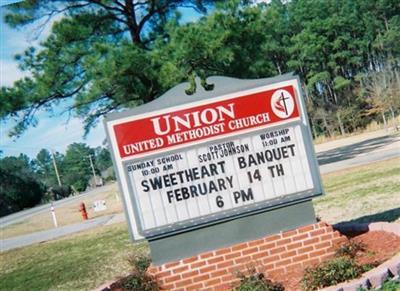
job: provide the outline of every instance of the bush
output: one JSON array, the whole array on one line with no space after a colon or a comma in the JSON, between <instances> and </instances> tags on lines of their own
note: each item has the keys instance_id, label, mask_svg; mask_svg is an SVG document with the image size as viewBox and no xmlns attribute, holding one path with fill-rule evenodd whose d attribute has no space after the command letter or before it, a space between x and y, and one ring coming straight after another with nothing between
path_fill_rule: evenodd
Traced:
<instances>
[{"instance_id":1,"label":"bush","mask_svg":"<svg viewBox=\"0 0 400 291\"><path fill-rule=\"evenodd\" d=\"M68 197L72 194L72 190L71 186L67 185L64 185L60 186L56 186L50 187L49 192L51 194L54 201L62 199Z\"/></svg>"},{"instance_id":2,"label":"bush","mask_svg":"<svg viewBox=\"0 0 400 291\"><path fill-rule=\"evenodd\" d=\"M283 291L284 289L283 285L279 283L275 283L265 277L263 273L259 273L253 268L248 271L249 274L247 275L239 272L237 276L241 279L239 285L234 288L235 291Z\"/></svg>"},{"instance_id":3,"label":"bush","mask_svg":"<svg viewBox=\"0 0 400 291\"><path fill-rule=\"evenodd\" d=\"M321 264L314 268L306 268L301 284L303 290L316 290L320 288L331 286L349 280L359 277L364 271L363 267L358 265L353 259L347 256L343 256L341 257L335 258Z\"/></svg>"},{"instance_id":4,"label":"bush","mask_svg":"<svg viewBox=\"0 0 400 291\"><path fill-rule=\"evenodd\" d=\"M146 291L155 291L159 290L159 288L156 282L151 278L147 275L140 274L136 273L133 273L124 278L119 281L119 285L118 287L126 291L139 291L137 290Z\"/></svg>"},{"instance_id":5,"label":"bush","mask_svg":"<svg viewBox=\"0 0 400 291\"><path fill-rule=\"evenodd\" d=\"M45 192L44 186L37 178L30 166L29 158L21 154L19 157L6 157L0 160L0 217L28 208L36 206L41 200Z\"/></svg>"},{"instance_id":6,"label":"bush","mask_svg":"<svg viewBox=\"0 0 400 291\"><path fill-rule=\"evenodd\" d=\"M121 279L112 285L111 290L120 288L126 291L135 291L139 290L144 291L158 291L159 289L158 285L155 279L147 274L147 270L150 265L151 260L148 256L142 255L132 255L128 260L133 269L131 274Z\"/></svg>"},{"instance_id":7,"label":"bush","mask_svg":"<svg viewBox=\"0 0 400 291\"><path fill-rule=\"evenodd\" d=\"M388 281L385 281L383 285L382 285L380 290L383 291L396 291L400 290L400 280L396 280L392 281L390 280L386 280Z\"/></svg>"},{"instance_id":8,"label":"bush","mask_svg":"<svg viewBox=\"0 0 400 291\"><path fill-rule=\"evenodd\" d=\"M145 273L149 267L151 263L151 260L149 256L141 254L132 254L128 259L129 264L130 264L134 271L141 273Z\"/></svg>"},{"instance_id":9,"label":"bush","mask_svg":"<svg viewBox=\"0 0 400 291\"><path fill-rule=\"evenodd\" d=\"M111 182L116 181L116 179L115 174L111 176L107 176L105 179L106 182Z\"/></svg>"},{"instance_id":10,"label":"bush","mask_svg":"<svg viewBox=\"0 0 400 291\"><path fill-rule=\"evenodd\" d=\"M350 241L343 245L338 248L335 253L335 256L340 257L344 256L353 259L361 252L364 252L366 248L365 249L365 244L356 242L351 240Z\"/></svg>"},{"instance_id":11,"label":"bush","mask_svg":"<svg viewBox=\"0 0 400 291\"><path fill-rule=\"evenodd\" d=\"M389 279L384 282L380 288L376 289L377 288L371 289L368 290L374 291L380 290L381 291L396 291L400 290L400 281L398 280L391 280ZM367 291L367 289L363 288L360 288L356 290L359 291Z\"/></svg>"}]
</instances>

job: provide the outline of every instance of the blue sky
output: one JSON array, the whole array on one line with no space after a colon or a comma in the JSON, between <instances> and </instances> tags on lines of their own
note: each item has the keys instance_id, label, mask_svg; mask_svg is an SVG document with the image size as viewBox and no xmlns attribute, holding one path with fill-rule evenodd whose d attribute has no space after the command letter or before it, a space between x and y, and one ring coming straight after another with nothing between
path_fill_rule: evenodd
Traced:
<instances>
[{"instance_id":1,"label":"blue sky","mask_svg":"<svg viewBox=\"0 0 400 291\"><path fill-rule=\"evenodd\" d=\"M7 5L18 2L20 2L23 0L0 0L0 5Z\"/></svg>"},{"instance_id":2,"label":"blue sky","mask_svg":"<svg viewBox=\"0 0 400 291\"><path fill-rule=\"evenodd\" d=\"M37 114L38 123L36 127L30 127L22 136L17 139L12 139L7 136L8 132L14 123L12 120L0 121L0 148L3 152L3 156L13 155L16 156L22 153L26 154L32 158L43 148L54 150L64 153L68 145L74 142L84 142L93 147L101 146L106 137L102 122L101 122L90 132L85 140L83 138L83 121L77 118L68 116L68 114L60 115L65 109L62 105L55 108L55 113L51 114L42 111ZM40 48L40 41L45 39L50 34L51 24L38 36L35 29L35 25L26 27L22 30L13 29L7 26L3 20L5 12L4 8L0 7L0 86L12 86L13 82L27 75L27 73L19 70L18 64L14 59L15 54L22 53L27 47L34 46ZM199 16L193 10L189 9L181 9L182 17L181 22L188 22L197 20ZM8 2L18 2L9 0L0 0L0 4L3 5Z\"/></svg>"},{"instance_id":3,"label":"blue sky","mask_svg":"<svg viewBox=\"0 0 400 291\"><path fill-rule=\"evenodd\" d=\"M65 108L58 107L52 117L49 113L43 112L39 112L37 116L39 121L37 127L31 127L19 138L15 140L8 137L7 133L14 123L12 120L0 121L0 148L3 152L3 156L25 154L31 157L35 157L38 152L43 148L52 149L64 153L68 145L74 142L84 142L93 147L100 146L105 138L105 132L101 122L91 131L85 141L83 138L83 125L82 120L75 118L68 119L68 114L59 115ZM23 52L27 47L32 46L38 47L40 43L49 33L50 27L43 31L38 40L36 37L34 27L28 27L23 30L10 29L3 21L5 10L0 6L0 15L1 19L0 26L0 86L11 86L15 80L17 80L27 74L18 70L18 65L14 58L15 54ZM3 0L0 0L3 5Z\"/></svg>"}]
</instances>

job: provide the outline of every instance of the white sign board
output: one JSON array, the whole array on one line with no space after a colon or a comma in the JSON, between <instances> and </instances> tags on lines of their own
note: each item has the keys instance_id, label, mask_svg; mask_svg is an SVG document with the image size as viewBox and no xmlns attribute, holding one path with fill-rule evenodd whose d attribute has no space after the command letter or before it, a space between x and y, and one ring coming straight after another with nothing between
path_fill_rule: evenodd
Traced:
<instances>
[{"instance_id":1,"label":"white sign board","mask_svg":"<svg viewBox=\"0 0 400 291\"><path fill-rule=\"evenodd\" d=\"M105 200L96 200L98 201L94 201L93 206L95 212L98 212L107 210L107 208Z\"/></svg>"},{"instance_id":2,"label":"white sign board","mask_svg":"<svg viewBox=\"0 0 400 291\"><path fill-rule=\"evenodd\" d=\"M184 230L227 219L306 199L322 194L319 175L297 79L292 78L286 81L183 105L107 121L106 126L112 146L114 159L118 172L127 212L131 223L132 231L136 237L141 236L150 237Z\"/></svg>"}]
</instances>

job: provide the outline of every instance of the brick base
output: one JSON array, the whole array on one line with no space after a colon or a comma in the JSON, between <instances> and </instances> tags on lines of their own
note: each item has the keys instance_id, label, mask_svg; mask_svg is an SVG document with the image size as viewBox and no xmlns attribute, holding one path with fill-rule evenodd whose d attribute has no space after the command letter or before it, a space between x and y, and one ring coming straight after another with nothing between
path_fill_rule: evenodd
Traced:
<instances>
[{"instance_id":1,"label":"brick base","mask_svg":"<svg viewBox=\"0 0 400 291\"><path fill-rule=\"evenodd\" d=\"M259 272L265 273L267 277L279 278L295 269L304 268L318 263L333 256L335 247L346 241L345 237L324 222L320 222L293 230L279 233L256 240L238 244L208 252L159 266L150 266L149 273L155 276L163 290L230 290L234 284L239 281L235 274L239 271L245 271L252 267L256 268Z\"/></svg>"}]
</instances>

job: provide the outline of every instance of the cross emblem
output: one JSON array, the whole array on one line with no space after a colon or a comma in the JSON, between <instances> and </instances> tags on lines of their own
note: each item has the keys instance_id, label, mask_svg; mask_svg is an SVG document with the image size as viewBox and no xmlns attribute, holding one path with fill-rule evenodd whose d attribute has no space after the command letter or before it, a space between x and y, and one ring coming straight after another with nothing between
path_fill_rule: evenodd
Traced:
<instances>
[{"instance_id":1,"label":"cross emblem","mask_svg":"<svg viewBox=\"0 0 400 291\"><path fill-rule=\"evenodd\" d=\"M283 102L284 110L285 110L285 114L288 115L288 111L287 107L286 100L290 99L290 97L285 97L283 93L284 92L281 92L281 96L279 97L279 101L282 102Z\"/></svg>"}]
</instances>

